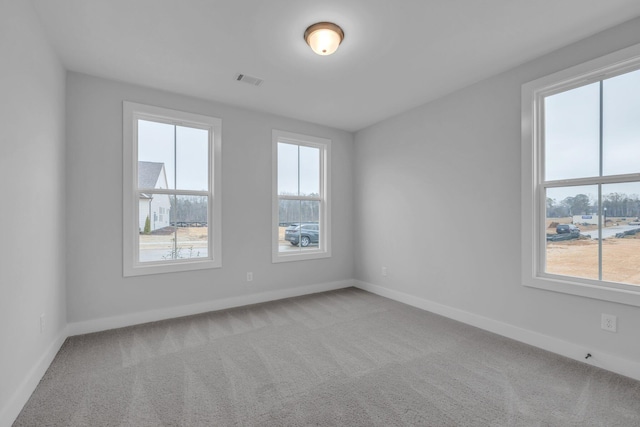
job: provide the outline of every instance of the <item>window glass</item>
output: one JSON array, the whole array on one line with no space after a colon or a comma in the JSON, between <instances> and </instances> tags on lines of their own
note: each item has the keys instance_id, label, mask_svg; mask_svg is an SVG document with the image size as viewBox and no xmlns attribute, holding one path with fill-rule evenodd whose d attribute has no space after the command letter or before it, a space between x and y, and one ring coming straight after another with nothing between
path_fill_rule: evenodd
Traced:
<instances>
[{"instance_id":1,"label":"window glass","mask_svg":"<svg viewBox=\"0 0 640 427\"><path fill-rule=\"evenodd\" d=\"M603 81L603 175L614 175L634 173L640 172L640 116L640 70L608 79Z\"/></svg>"},{"instance_id":2,"label":"window glass","mask_svg":"<svg viewBox=\"0 0 640 427\"><path fill-rule=\"evenodd\" d=\"M299 195L299 173L298 150L298 146L296 145L283 143L278 143L278 195Z\"/></svg>"},{"instance_id":3,"label":"window glass","mask_svg":"<svg viewBox=\"0 0 640 427\"><path fill-rule=\"evenodd\" d=\"M209 144L209 132L205 129L175 125L145 120L138 120L138 147L144 147L138 150L138 185L140 189L148 188L160 190L170 189L207 191L209 186L208 154ZM208 195L182 195L163 193L139 192L139 211L140 229L138 262L167 261L208 257ZM168 176L172 178L174 182L169 182Z\"/></svg>"},{"instance_id":4,"label":"window glass","mask_svg":"<svg viewBox=\"0 0 640 427\"><path fill-rule=\"evenodd\" d=\"M208 258L208 197L204 196L186 196L180 195L175 197L174 214L172 221L175 225L175 236L176 242L174 252L172 255L174 259Z\"/></svg>"},{"instance_id":5,"label":"window glass","mask_svg":"<svg viewBox=\"0 0 640 427\"><path fill-rule=\"evenodd\" d=\"M299 146L299 168L300 178L299 182L300 188L300 195L305 196L318 196L320 193L320 149L313 147Z\"/></svg>"},{"instance_id":6,"label":"window glass","mask_svg":"<svg viewBox=\"0 0 640 427\"><path fill-rule=\"evenodd\" d=\"M328 159L325 154L329 152L329 140L277 131L273 131L274 153L274 219L277 223L273 231L274 240L273 261L276 262L330 256L328 221L328 197L329 180L326 174Z\"/></svg>"},{"instance_id":7,"label":"window glass","mask_svg":"<svg viewBox=\"0 0 640 427\"><path fill-rule=\"evenodd\" d=\"M220 250L221 209L220 184L221 121L216 118L139 104L123 102L124 141L123 146L123 168L125 180L123 200L123 274L129 276L221 267Z\"/></svg>"},{"instance_id":8,"label":"window glass","mask_svg":"<svg viewBox=\"0 0 640 427\"><path fill-rule=\"evenodd\" d=\"M544 178L542 182L546 202L544 267L546 273L609 282L640 285L640 275L635 272L640 264L640 249L637 245L636 233L640 231L640 177L640 93L640 71L633 71L544 97L544 137L540 142L544 150Z\"/></svg>"},{"instance_id":9,"label":"window glass","mask_svg":"<svg viewBox=\"0 0 640 427\"><path fill-rule=\"evenodd\" d=\"M144 193L139 193L139 213L138 258L139 262L150 262L161 261L172 258L171 253L174 247L175 238L169 215L164 214L165 210L171 213L172 200L172 196L166 194Z\"/></svg>"},{"instance_id":10,"label":"window glass","mask_svg":"<svg viewBox=\"0 0 640 427\"><path fill-rule=\"evenodd\" d=\"M600 98L599 83L595 83L547 97L544 104L545 118L544 122L545 162L545 177L546 181L592 176L597 176L599 172L599 112Z\"/></svg>"},{"instance_id":11,"label":"window glass","mask_svg":"<svg viewBox=\"0 0 640 427\"><path fill-rule=\"evenodd\" d=\"M204 191L208 190L209 185L208 172L208 141L209 135L207 130L180 126L176 126L176 188L184 190L200 190Z\"/></svg>"},{"instance_id":12,"label":"window glass","mask_svg":"<svg viewBox=\"0 0 640 427\"><path fill-rule=\"evenodd\" d=\"M169 124L140 119L137 122L138 133L137 137L138 157L138 162L148 162L160 164L164 166L164 174L162 185L166 188L175 189L175 173L174 126ZM139 188L157 188L156 183L151 181L155 176L146 174L152 172L146 168L138 168L138 184Z\"/></svg>"},{"instance_id":13,"label":"window glass","mask_svg":"<svg viewBox=\"0 0 640 427\"><path fill-rule=\"evenodd\" d=\"M546 272L553 274L593 279L597 280L599 276L598 253L598 241L597 186L578 186L570 187L548 188L546 194L546 219L545 223L546 245Z\"/></svg>"},{"instance_id":14,"label":"window glass","mask_svg":"<svg viewBox=\"0 0 640 427\"><path fill-rule=\"evenodd\" d=\"M317 200L280 199L278 219L279 226L278 251L289 253L295 252L317 250L320 245L321 236L320 229L320 216L321 202ZM317 192L314 196L320 196Z\"/></svg>"},{"instance_id":15,"label":"window glass","mask_svg":"<svg viewBox=\"0 0 640 427\"><path fill-rule=\"evenodd\" d=\"M602 186L603 199L602 280L631 284L640 285L640 182L618 184L606 184Z\"/></svg>"},{"instance_id":16,"label":"window glass","mask_svg":"<svg viewBox=\"0 0 640 427\"><path fill-rule=\"evenodd\" d=\"M319 218L320 202L316 201L284 200L280 200L279 243L279 251L289 253L303 251L317 250L320 245L321 241Z\"/></svg>"}]
</instances>

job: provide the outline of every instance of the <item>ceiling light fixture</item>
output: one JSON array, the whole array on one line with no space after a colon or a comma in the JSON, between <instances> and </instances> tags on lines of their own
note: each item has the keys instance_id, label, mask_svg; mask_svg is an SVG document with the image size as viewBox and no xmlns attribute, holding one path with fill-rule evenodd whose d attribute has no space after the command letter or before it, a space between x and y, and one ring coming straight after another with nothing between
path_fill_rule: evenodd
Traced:
<instances>
[{"instance_id":1,"label":"ceiling light fixture","mask_svg":"<svg viewBox=\"0 0 640 427\"><path fill-rule=\"evenodd\" d=\"M304 39L314 52L319 55L330 55L336 51L344 38L344 32L338 25L328 22L319 22L308 27L304 34Z\"/></svg>"}]
</instances>

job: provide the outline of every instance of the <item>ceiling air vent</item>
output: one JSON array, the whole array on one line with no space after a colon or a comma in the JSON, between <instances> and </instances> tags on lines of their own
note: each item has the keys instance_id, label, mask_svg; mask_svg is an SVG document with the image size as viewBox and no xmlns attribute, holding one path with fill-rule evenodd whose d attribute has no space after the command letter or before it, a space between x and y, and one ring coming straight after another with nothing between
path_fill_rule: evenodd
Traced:
<instances>
[{"instance_id":1,"label":"ceiling air vent","mask_svg":"<svg viewBox=\"0 0 640 427\"><path fill-rule=\"evenodd\" d=\"M263 80L256 77L251 76L244 74L239 74L236 76L236 80L242 82L250 84L256 86L260 86L263 82Z\"/></svg>"}]
</instances>

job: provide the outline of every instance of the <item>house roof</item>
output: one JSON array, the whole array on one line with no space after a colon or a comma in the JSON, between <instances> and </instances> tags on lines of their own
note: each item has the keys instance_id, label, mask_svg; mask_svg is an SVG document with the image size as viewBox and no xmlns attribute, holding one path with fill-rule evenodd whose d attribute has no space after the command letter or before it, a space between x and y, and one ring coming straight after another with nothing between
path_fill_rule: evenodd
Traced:
<instances>
[{"instance_id":1,"label":"house roof","mask_svg":"<svg viewBox=\"0 0 640 427\"><path fill-rule=\"evenodd\" d=\"M164 163L158 162L154 162L138 161L138 188L155 188L156 184L164 166Z\"/></svg>"}]
</instances>

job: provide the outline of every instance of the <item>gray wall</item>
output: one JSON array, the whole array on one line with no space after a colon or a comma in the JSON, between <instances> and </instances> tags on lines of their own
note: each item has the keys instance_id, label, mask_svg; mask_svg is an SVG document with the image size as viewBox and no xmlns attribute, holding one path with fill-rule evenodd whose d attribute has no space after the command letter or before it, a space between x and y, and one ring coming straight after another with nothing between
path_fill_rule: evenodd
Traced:
<instances>
[{"instance_id":1,"label":"gray wall","mask_svg":"<svg viewBox=\"0 0 640 427\"><path fill-rule=\"evenodd\" d=\"M0 130L0 222L2 229L0 255L0 425L7 414L9 401L16 396L16 390L25 390L30 371L37 366L48 349L59 340L66 324L64 255L65 251L64 104L64 71L45 39L30 1L1 1L0 7L0 115L2 122ZM45 313L45 331L40 333L39 317Z\"/></svg>"},{"instance_id":2,"label":"gray wall","mask_svg":"<svg viewBox=\"0 0 640 427\"><path fill-rule=\"evenodd\" d=\"M640 20L634 20L507 72L476 84L445 97L358 132L355 137L356 239L356 279L419 298L617 356L630 361L640 360L640 308L522 287L520 283L521 122L520 91L523 83L640 42ZM600 313L618 315L619 331L615 334L600 330ZM388 277L381 277L381 266L388 267Z\"/></svg>"},{"instance_id":3,"label":"gray wall","mask_svg":"<svg viewBox=\"0 0 640 427\"><path fill-rule=\"evenodd\" d=\"M352 279L354 262L352 230L353 216L353 190L352 179L353 135L348 132L136 86L128 85L70 72L67 81L67 197L68 319L70 323L155 310L302 286ZM122 278L122 104L124 100L214 116L222 119L222 269ZM271 134L273 128L332 139L332 257L328 259L271 264ZM254 282L245 282L247 271L253 272Z\"/></svg>"},{"instance_id":4,"label":"gray wall","mask_svg":"<svg viewBox=\"0 0 640 427\"><path fill-rule=\"evenodd\" d=\"M640 360L640 309L520 286L520 87L524 82L640 42L640 20L635 20L369 128L354 135L321 126L74 73L66 74L48 45L29 1L0 2L0 44L1 70L0 183L2 206L3 243L0 249L0 424L8 414L7 408L25 395L38 373L66 333L66 321L79 322L316 284L357 279L631 360ZM133 101L216 116L223 119L223 269L122 278L122 100ZM271 132L273 128L332 139L333 229L333 255L331 259L271 264ZM601 312L618 315L619 333L612 334L599 330ZM39 333L39 316L46 314L46 331ZM254 282L245 282L245 272L254 272ZM510 213L497 219L492 209ZM382 265L388 267L388 277L379 275Z\"/></svg>"}]
</instances>

